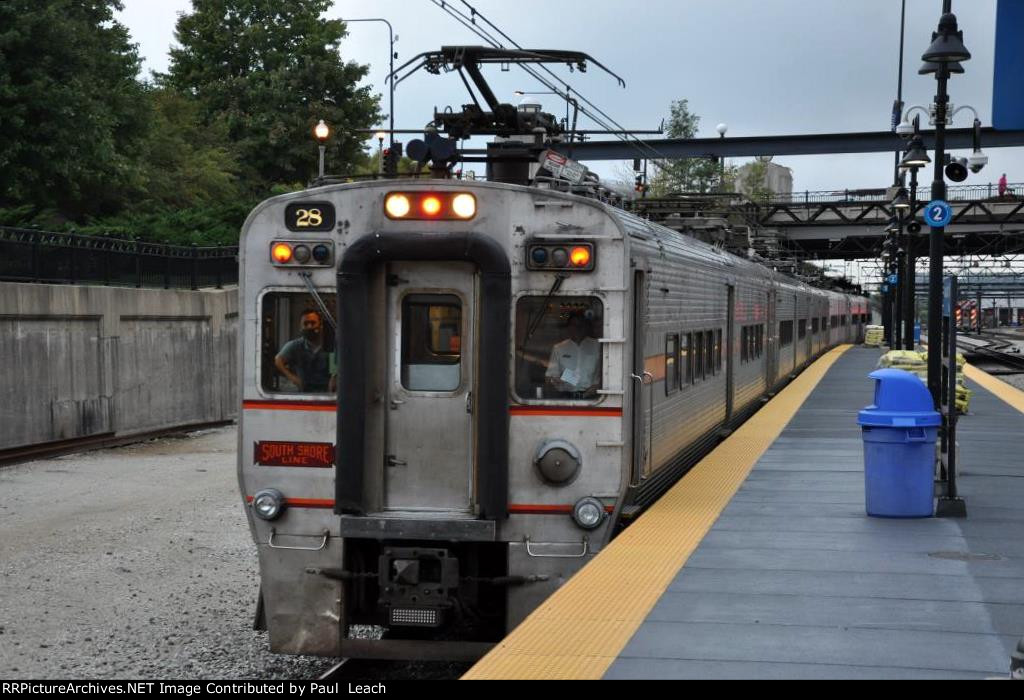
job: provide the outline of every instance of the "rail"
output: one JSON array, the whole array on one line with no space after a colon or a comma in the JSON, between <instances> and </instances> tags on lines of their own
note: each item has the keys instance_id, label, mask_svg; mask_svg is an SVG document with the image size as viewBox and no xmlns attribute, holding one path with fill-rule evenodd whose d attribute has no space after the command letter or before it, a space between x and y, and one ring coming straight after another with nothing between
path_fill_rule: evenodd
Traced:
<instances>
[{"instance_id":1,"label":"rail","mask_svg":"<svg viewBox=\"0 0 1024 700\"><path fill-rule=\"evenodd\" d=\"M112 286L193 289L238 284L237 247L214 247L180 246L70 233L59 233L0 226L0 281L70 284L91 284Z\"/></svg>"}]
</instances>

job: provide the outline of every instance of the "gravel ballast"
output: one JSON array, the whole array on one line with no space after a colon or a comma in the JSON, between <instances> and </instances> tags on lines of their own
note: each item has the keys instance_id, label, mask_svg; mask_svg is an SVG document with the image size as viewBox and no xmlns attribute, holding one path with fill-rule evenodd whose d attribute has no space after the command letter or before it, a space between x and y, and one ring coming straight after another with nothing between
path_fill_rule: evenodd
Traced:
<instances>
[{"instance_id":1,"label":"gravel ballast","mask_svg":"<svg viewBox=\"0 0 1024 700\"><path fill-rule=\"evenodd\" d=\"M311 679L330 668L336 660L270 654L265 633L251 630L258 587L257 560L236 482L236 428L230 427L123 447L0 468L0 677L7 679L44 678L77 679L145 678L186 679Z\"/></svg>"}]
</instances>

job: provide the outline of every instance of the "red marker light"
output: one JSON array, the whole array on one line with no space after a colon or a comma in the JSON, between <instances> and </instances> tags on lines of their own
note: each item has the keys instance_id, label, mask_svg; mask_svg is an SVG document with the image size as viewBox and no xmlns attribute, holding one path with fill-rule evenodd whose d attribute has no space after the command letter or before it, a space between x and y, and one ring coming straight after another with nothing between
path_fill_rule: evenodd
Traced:
<instances>
[{"instance_id":1,"label":"red marker light","mask_svg":"<svg viewBox=\"0 0 1024 700\"><path fill-rule=\"evenodd\" d=\"M590 249L583 246L573 247L570 253L570 259L573 265L577 267L584 267L590 262L591 256Z\"/></svg>"},{"instance_id":2,"label":"red marker light","mask_svg":"<svg viewBox=\"0 0 1024 700\"><path fill-rule=\"evenodd\" d=\"M293 254L292 247L286 243L278 243L273 245L271 253L273 261L280 264L288 263L292 260Z\"/></svg>"},{"instance_id":3,"label":"red marker light","mask_svg":"<svg viewBox=\"0 0 1024 700\"><path fill-rule=\"evenodd\" d=\"M442 202L437 196L426 196L421 203L421 208L424 214L431 216L437 216L442 211Z\"/></svg>"}]
</instances>

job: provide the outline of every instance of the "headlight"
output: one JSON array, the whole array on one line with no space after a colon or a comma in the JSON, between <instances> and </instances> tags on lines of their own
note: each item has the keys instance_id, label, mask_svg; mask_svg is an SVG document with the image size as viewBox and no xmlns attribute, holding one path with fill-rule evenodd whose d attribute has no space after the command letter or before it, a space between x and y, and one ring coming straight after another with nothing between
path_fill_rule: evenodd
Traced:
<instances>
[{"instance_id":1,"label":"headlight","mask_svg":"<svg viewBox=\"0 0 1024 700\"><path fill-rule=\"evenodd\" d=\"M253 498L252 505L254 513L260 518L268 521L273 520L280 516L284 505L284 498L280 491L273 489L263 489L255 494Z\"/></svg>"},{"instance_id":2,"label":"headlight","mask_svg":"<svg viewBox=\"0 0 1024 700\"><path fill-rule=\"evenodd\" d=\"M585 497L577 501L573 509L573 518L577 525L582 528L588 530L594 529L600 525L604 519L606 513L603 504L597 499L593 497Z\"/></svg>"}]
</instances>

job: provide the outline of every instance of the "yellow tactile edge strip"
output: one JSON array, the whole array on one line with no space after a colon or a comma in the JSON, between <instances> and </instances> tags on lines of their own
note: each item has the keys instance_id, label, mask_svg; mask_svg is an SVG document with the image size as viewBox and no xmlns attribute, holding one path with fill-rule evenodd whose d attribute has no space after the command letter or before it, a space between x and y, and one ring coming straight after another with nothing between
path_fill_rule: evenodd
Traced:
<instances>
[{"instance_id":1,"label":"yellow tactile edge strip","mask_svg":"<svg viewBox=\"0 0 1024 700\"><path fill-rule=\"evenodd\" d=\"M1024 392L1017 388L973 366L966 364L963 369L967 377L992 393L1006 403L1020 412L1024 412Z\"/></svg>"},{"instance_id":2,"label":"yellow tactile edge strip","mask_svg":"<svg viewBox=\"0 0 1024 700\"><path fill-rule=\"evenodd\" d=\"M654 505L465 674L464 679L600 679L705 536L764 452L770 447L835 361L852 346L843 344L820 358L706 457Z\"/></svg>"}]
</instances>

